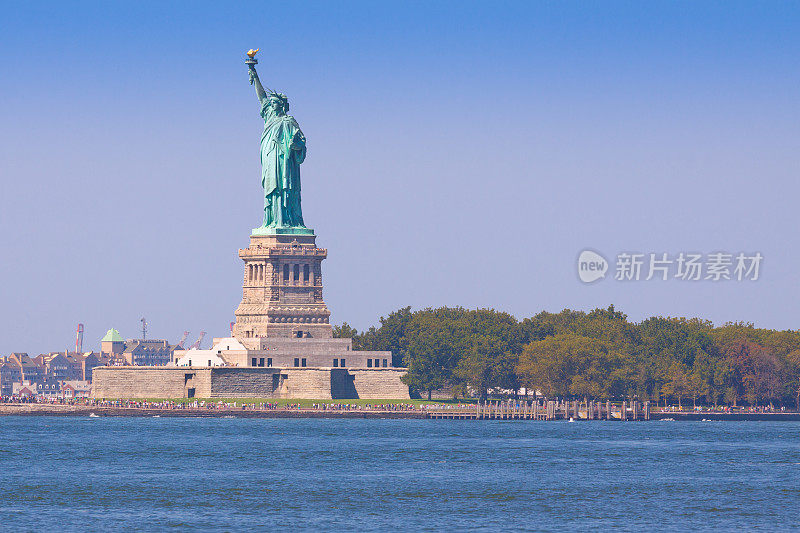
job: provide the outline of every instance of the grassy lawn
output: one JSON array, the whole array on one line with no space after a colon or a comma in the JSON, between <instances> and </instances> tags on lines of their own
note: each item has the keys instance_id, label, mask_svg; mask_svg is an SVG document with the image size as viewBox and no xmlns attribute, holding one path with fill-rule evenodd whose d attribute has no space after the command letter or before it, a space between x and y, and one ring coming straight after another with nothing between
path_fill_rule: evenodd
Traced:
<instances>
[{"instance_id":1,"label":"grassy lawn","mask_svg":"<svg viewBox=\"0 0 800 533\"><path fill-rule=\"evenodd\" d=\"M267 403L283 406L291 405L293 406L310 407L321 404L345 404L357 406L389 404L397 405L401 404L418 406L423 405L454 405L474 403L474 400L421 400L415 399L411 400L403 399L351 399L333 400L327 399L323 400L317 399L284 399L262 398L152 398L138 400L134 399L130 401L142 401L155 402L170 401L176 403L192 403L196 401L204 401L208 403L231 403L235 402L239 405Z\"/></svg>"}]
</instances>

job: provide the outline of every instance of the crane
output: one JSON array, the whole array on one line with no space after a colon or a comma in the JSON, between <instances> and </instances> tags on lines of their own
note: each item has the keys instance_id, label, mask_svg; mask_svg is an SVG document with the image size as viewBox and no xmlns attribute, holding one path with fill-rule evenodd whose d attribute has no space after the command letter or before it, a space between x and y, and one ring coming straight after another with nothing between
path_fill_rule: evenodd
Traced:
<instances>
[{"instance_id":1,"label":"crane","mask_svg":"<svg viewBox=\"0 0 800 533\"><path fill-rule=\"evenodd\" d=\"M200 345L206 333L205 331L201 331L199 337L195 342L195 343L190 346L189 349L200 349Z\"/></svg>"},{"instance_id":2,"label":"crane","mask_svg":"<svg viewBox=\"0 0 800 533\"><path fill-rule=\"evenodd\" d=\"M180 340L177 344L178 347L182 349L185 342L190 332L188 331L184 331L183 334L182 338Z\"/></svg>"}]
</instances>

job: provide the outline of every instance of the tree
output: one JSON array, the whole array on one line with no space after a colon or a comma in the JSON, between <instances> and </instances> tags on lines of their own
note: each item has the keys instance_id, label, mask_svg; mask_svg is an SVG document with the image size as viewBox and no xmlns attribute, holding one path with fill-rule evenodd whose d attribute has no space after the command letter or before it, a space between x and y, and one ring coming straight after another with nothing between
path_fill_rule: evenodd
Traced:
<instances>
[{"instance_id":1,"label":"tree","mask_svg":"<svg viewBox=\"0 0 800 533\"><path fill-rule=\"evenodd\" d=\"M717 350L711 335L714 326L711 322L699 319L652 317L636 325L639 336L637 348L637 364L639 368L636 374L647 377L643 387L651 397L657 398L662 395L673 396L671 392L676 383L667 383L677 376L674 363L681 365L680 369L690 377L694 375L689 381L694 392L680 392L691 395L695 403L700 396L710 395L713 382L717 357ZM702 394L698 391L707 389L696 380L703 379L709 383L708 393Z\"/></svg>"},{"instance_id":2,"label":"tree","mask_svg":"<svg viewBox=\"0 0 800 533\"><path fill-rule=\"evenodd\" d=\"M731 384L736 390L736 396L745 398L750 405L756 405L763 400L776 398L779 393L782 369L781 363L776 356L763 346L743 337L738 337L723 346L722 350L733 379Z\"/></svg>"},{"instance_id":3,"label":"tree","mask_svg":"<svg viewBox=\"0 0 800 533\"><path fill-rule=\"evenodd\" d=\"M410 307L404 307L389 314L386 318L380 317L380 328L370 327L362 336L361 349L375 351L392 351L392 364L397 367L402 366L405 358L408 354L407 343L407 328L413 317Z\"/></svg>"},{"instance_id":4,"label":"tree","mask_svg":"<svg viewBox=\"0 0 800 533\"><path fill-rule=\"evenodd\" d=\"M454 383L453 371L456 367L462 354L467 353L467 331L466 310L462 308L441 308L437 309L428 309L414 313L407 327L408 354L404 361L409 370L403 380L415 390L427 392L429 400L432 391Z\"/></svg>"},{"instance_id":5,"label":"tree","mask_svg":"<svg viewBox=\"0 0 800 533\"><path fill-rule=\"evenodd\" d=\"M559 334L542 340L529 343L524 348L520 356L517 371L521 384L529 389L538 390L547 397L551 397L568 394L573 373L570 348L581 340L570 334Z\"/></svg>"},{"instance_id":6,"label":"tree","mask_svg":"<svg viewBox=\"0 0 800 533\"><path fill-rule=\"evenodd\" d=\"M687 396L691 388L690 377L684 365L678 362L673 362L670 367L667 376L667 380L662 387L664 394L677 399L679 408L682 411L682 398Z\"/></svg>"},{"instance_id":7,"label":"tree","mask_svg":"<svg viewBox=\"0 0 800 533\"><path fill-rule=\"evenodd\" d=\"M504 351L505 346L497 338L484 335L478 335L472 339L467 353L460 360L455 370L455 374L463 383L477 392L481 401L486 400L488 389L504 389L516 392L519 386L515 371L517 357L508 351Z\"/></svg>"},{"instance_id":8,"label":"tree","mask_svg":"<svg viewBox=\"0 0 800 533\"><path fill-rule=\"evenodd\" d=\"M692 399L693 403L693 407L697 408L697 401L699 397L707 396L709 391L709 386L704 377L693 371L689 376L688 383L688 392Z\"/></svg>"},{"instance_id":9,"label":"tree","mask_svg":"<svg viewBox=\"0 0 800 533\"><path fill-rule=\"evenodd\" d=\"M788 365L787 371L788 377L787 381L789 384L788 389L794 393L795 399L795 406L798 411L800 411L800 350L794 350L786 356L786 358Z\"/></svg>"},{"instance_id":10,"label":"tree","mask_svg":"<svg viewBox=\"0 0 800 533\"><path fill-rule=\"evenodd\" d=\"M707 403L715 403L714 394L715 377L718 358L701 349L696 354L691 372L691 382L692 396L696 407L697 398L704 397Z\"/></svg>"},{"instance_id":11,"label":"tree","mask_svg":"<svg viewBox=\"0 0 800 533\"><path fill-rule=\"evenodd\" d=\"M332 328L332 333L334 338L355 338L359 335L357 330L351 326L345 321L341 326L334 325Z\"/></svg>"},{"instance_id":12,"label":"tree","mask_svg":"<svg viewBox=\"0 0 800 533\"><path fill-rule=\"evenodd\" d=\"M516 392L515 360L511 354L517 353L519 349L517 322L512 315L490 309L441 308L415 311L404 325L404 344L407 354L404 360L409 369L405 381L417 390L427 392L429 397L434 389L450 386L463 391L470 385L477 390L498 386L507 386Z\"/></svg>"},{"instance_id":13,"label":"tree","mask_svg":"<svg viewBox=\"0 0 800 533\"><path fill-rule=\"evenodd\" d=\"M631 384L629 372L624 368L624 359L620 353L610 348L606 341L569 333L560 334L530 343L524 347L519 359L517 371L521 384L529 388L540 391L547 396L571 396L589 398L605 398L626 396Z\"/></svg>"},{"instance_id":14,"label":"tree","mask_svg":"<svg viewBox=\"0 0 800 533\"><path fill-rule=\"evenodd\" d=\"M639 323L630 323L626 315L612 305L587 312L565 309L557 313L542 312L518 322L512 315L491 309L470 310L460 307L430 308L412 312L408 306L380 318L380 324L360 333L346 323L334 328L334 336L352 338L354 350L391 350L394 366L407 365L409 370L405 380L416 392L427 392L448 387L461 392L473 391L483 398L492 390L516 391L521 384L547 394L585 398L647 397L660 401L661 396L675 399L682 409L682 399L691 398L695 406L702 401L717 404L720 400L734 405L743 400L753 405L767 401L791 402L800 409L800 331L778 331L756 328L751 323L731 322L715 328L710 321L697 318L651 317Z\"/></svg>"}]
</instances>

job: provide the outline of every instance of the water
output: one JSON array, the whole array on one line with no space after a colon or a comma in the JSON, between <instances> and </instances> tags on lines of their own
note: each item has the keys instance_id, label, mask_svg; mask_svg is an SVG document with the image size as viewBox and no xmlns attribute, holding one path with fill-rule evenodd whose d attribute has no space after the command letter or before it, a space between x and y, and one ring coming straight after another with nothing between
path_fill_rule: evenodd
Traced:
<instances>
[{"instance_id":1,"label":"water","mask_svg":"<svg viewBox=\"0 0 800 533\"><path fill-rule=\"evenodd\" d=\"M800 423L742 422L654 422L644 423L578 422L371 420L0 417L0 530L179 530L290 529L381 531L394 530L688 530L800 530Z\"/></svg>"}]
</instances>

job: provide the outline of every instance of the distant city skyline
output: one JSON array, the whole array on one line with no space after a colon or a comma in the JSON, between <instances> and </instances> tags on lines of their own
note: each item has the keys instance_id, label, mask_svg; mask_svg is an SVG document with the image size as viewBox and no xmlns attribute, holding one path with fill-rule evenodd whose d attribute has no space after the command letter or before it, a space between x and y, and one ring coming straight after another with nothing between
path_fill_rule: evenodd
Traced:
<instances>
[{"instance_id":1,"label":"distant city skyline","mask_svg":"<svg viewBox=\"0 0 800 533\"><path fill-rule=\"evenodd\" d=\"M492 307L525 319L539 312L614 306L636 321L657 315L751 322L773 329L798 329L796 265L800 264L794 202L800 192L800 108L797 104L800 6L792 3L610 2L600 4L411 2L310 2L290 9L279 3L15 3L3 4L0 55L5 74L0 96L5 104L0 129L0 248L4 253L0 268L0 355L26 351L32 355L74 348L76 324L85 324L84 351L99 349L100 339L113 326L126 338L141 337L141 316L148 319L148 337L177 342L187 329L191 343L203 329L209 339L226 335L241 297L242 263L237 254L261 219L259 138L263 124L243 60L247 49L259 47L259 73L264 84L284 93L307 138L309 151L302 169L304 219L328 253L324 266L325 298L334 322L364 329L399 307ZM613 256L622 252L758 252L764 257L758 281L729 283L662 281L581 283L576 272L577 255L588 248ZM276 28L264 14L272 9L293 22Z\"/></svg>"}]
</instances>

